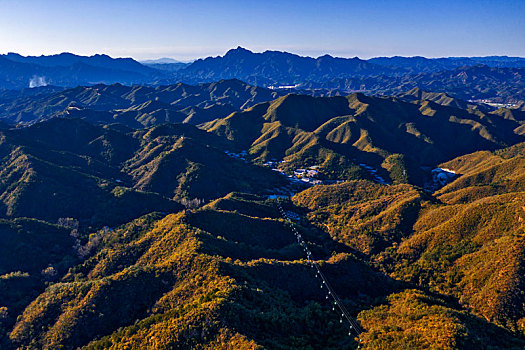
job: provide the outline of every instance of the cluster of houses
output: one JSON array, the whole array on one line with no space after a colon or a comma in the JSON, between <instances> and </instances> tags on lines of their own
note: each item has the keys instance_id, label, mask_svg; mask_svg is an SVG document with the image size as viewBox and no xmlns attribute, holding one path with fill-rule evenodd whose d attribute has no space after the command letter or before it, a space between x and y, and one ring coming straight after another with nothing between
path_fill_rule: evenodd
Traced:
<instances>
[{"instance_id":1,"label":"cluster of houses","mask_svg":"<svg viewBox=\"0 0 525 350\"><path fill-rule=\"evenodd\" d=\"M316 178L319 173L318 168L320 166L312 166L308 168L304 169L300 168L301 169L295 169L292 174L287 175L285 172L280 169L275 167L276 166L285 161L278 162L274 161L270 161L265 163L264 165L272 168L272 170L280 173L284 176L287 176L291 182L295 182L313 185L323 184L324 182Z\"/></svg>"},{"instance_id":2,"label":"cluster of houses","mask_svg":"<svg viewBox=\"0 0 525 350\"><path fill-rule=\"evenodd\" d=\"M478 103L482 103L496 108L504 108L513 109L519 107L519 104L515 103L499 103L495 102L491 99L480 99L476 100L468 100L468 102Z\"/></svg>"},{"instance_id":3,"label":"cluster of houses","mask_svg":"<svg viewBox=\"0 0 525 350\"><path fill-rule=\"evenodd\" d=\"M279 161L275 159L266 162L263 165L270 168L274 171L281 173L284 176L288 177L292 183L299 183L311 185L328 184L340 182L340 181L324 181L317 178L319 174L318 165L307 167L309 168L299 168L294 170L292 174L287 174L279 168L279 165L285 162L284 160ZM360 162L360 166L370 173L371 176L374 181L380 184L389 184L386 180L379 176L377 170L366 164ZM226 150L225 152L228 156L248 162L247 157L249 153L245 150L237 153Z\"/></svg>"},{"instance_id":4,"label":"cluster of houses","mask_svg":"<svg viewBox=\"0 0 525 350\"><path fill-rule=\"evenodd\" d=\"M301 84L297 84L293 85L289 85L273 86L268 86L267 88L271 90L288 89L295 89L299 88Z\"/></svg>"},{"instance_id":5,"label":"cluster of houses","mask_svg":"<svg viewBox=\"0 0 525 350\"><path fill-rule=\"evenodd\" d=\"M317 184L321 184L324 182L316 178L319 173L319 171L317 170L319 166L315 165L305 169L298 169L294 170L293 175L288 175L292 178L296 180L302 181L302 182L314 185Z\"/></svg>"},{"instance_id":6,"label":"cluster of houses","mask_svg":"<svg viewBox=\"0 0 525 350\"><path fill-rule=\"evenodd\" d=\"M330 184L343 182L339 180L324 180L318 179L319 171L319 165L296 169L289 175L279 168L280 164L285 163L284 159L280 161L273 159L264 163L263 165L270 168L274 171L278 172L289 179L288 185L278 188L272 189L272 194L268 197L272 199L289 197L308 186L324 184ZM458 175L452 170L441 168L437 168L430 171L432 175L430 182L425 183L424 188L434 191L453 181ZM359 165L368 172L376 183L388 185L389 183L385 179L378 175L377 170L367 164L361 163ZM242 151L237 153L226 150L225 153L232 158L236 158L248 163L248 151Z\"/></svg>"},{"instance_id":7,"label":"cluster of houses","mask_svg":"<svg viewBox=\"0 0 525 350\"><path fill-rule=\"evenodd\" d=\"M317 166L313 166L307 169L297 169L294 171L294 175L298 178L311 178L316 177L319 172L318 170L315 170L319 167Z\"/></svg>"},{"instance_id":8,"label":"cluster of houses","mask_svg":"<svg viewBox=\"0 0 525 350\"><path fill-rule=\"evenodd\" d=\"M289 179L289 185L273 190L274 194L269 196L270 199L274 199L286 196L292 196L296 193L311 185L323 184L328 182L316 178L319 173L318 168L320 166L314 166L304 169L295 169L292 174L287 174L282 170L278 168L279 164L286 162L284 160L280 161L274 160L264 162L264 166L270 167L272 170L277 172Z\"/></svg>"}]
</instances>

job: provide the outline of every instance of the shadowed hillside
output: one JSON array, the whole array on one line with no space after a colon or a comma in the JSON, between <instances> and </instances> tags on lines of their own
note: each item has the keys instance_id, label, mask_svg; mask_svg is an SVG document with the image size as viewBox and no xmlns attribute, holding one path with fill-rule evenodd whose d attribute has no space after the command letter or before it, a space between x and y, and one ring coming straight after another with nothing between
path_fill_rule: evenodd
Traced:
<instances>
[{"instance_id":1,"label":"shadowed hillside","mask_svg":"<svg viewBox=\"0 0 525 350\"><path fill-rule=\"evenodd\" d=\"M229 142L189 125L177 124L161 126L134 133L125 129L95 126L79 119L64 119L56 118L27 128L3 130L0 140L0 153L2 165L0 172L0 215L7 217L31 217L53 221L63 217L72 217L94 226L119 224L152 211L172 212L182 209L173 199L206 200L217 198L235 190L259 192L286 184L282 176L265 168L254 166L225 154L225 150L231 149Z\"/></svg>"}]
</instances>

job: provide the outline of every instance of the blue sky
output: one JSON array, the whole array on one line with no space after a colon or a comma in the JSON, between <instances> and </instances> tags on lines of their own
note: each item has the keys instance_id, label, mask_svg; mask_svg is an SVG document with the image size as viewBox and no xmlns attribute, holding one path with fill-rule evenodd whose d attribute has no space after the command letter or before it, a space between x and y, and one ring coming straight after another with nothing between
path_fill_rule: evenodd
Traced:
<instances>
[{"instance_id":1,"label":"blue sky","mask_svg":"<svg viewBox=\"0 0 525 350\"><path fill-rule=\"evenodd\" d=\"M494 55L525 56L525 0L458 0L454 1L442 0L413 1L397 0L321 1L305 0L215 1L193 0L181 1L147 0L77 0L71 1L45 0L0 0L0 53L17 52L26 55L54 54L66 51L81 54L107 53L112 56L146 59L164 57L186 60L212 55L222 55L230 48L242 46L258 53L267 49L287 51L310 56L318 56L326 53L340 57L409 56L419 55L428 57Z\"/></svg>"}]
</instances>

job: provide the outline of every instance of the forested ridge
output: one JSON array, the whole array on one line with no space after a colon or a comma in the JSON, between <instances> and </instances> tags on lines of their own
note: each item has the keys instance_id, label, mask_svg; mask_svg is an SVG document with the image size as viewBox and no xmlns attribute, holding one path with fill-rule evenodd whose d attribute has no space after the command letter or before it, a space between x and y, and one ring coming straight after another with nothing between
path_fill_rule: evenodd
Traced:
<instances>
[{"instance_id":1,"label":"forested ridge","mask_svg":"<svg viewBox=\"0 0 525 350\"><path fill-rule=\"evenodd\" d=\"M415 90L398 97L374 97L358 93L345 96L271 95L235 81L225 81L216 84L143 89L111 86L52 92L64 100L51 114L28 123L10 122L0 126L0 348L5 349L356 349L523 349L525 345L525 146L522 109L494 108L453 98L449 95ZM180 96L181 90L188 105L229 104L235 110L202 123L157 119L157 111L143 119L135 105L151 106L140 99ZM311 261L319 267L351 317L359 322L362 332L358 337L334 306ZM105 106L111 118L103 119L88 106L101 106L108 95L129 105L125 112ZM47 94L41 102L27 105L25 98L12 100L35 115L50 98ZM311 257L297 240L299 233ZM76 101L78 92L87 99Z\"/></svg>"}]
</instances>

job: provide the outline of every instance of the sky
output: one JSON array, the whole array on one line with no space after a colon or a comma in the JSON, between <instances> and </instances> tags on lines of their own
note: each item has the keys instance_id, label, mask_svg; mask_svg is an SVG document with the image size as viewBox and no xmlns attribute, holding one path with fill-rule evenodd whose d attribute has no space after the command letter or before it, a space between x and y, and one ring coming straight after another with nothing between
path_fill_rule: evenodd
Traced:
<instances>
[{"instance_id":1,"label":"sky","mask_svg":"<svg viewBox=\"0 0 525 350\"><path fill-rule=\"evenodd\" d=\"M0 53L15 52L25 55L44 55L68 52L84 55L104 53L114 57L132 57L139 60L167 57L185 61L202 57L222 55L231 48L241 46L256 52L271 50L285 51L315 57L325 54L342 57L411 56L439 57L504 55L525 57L525 0L411 0L261 0L257 1L153 0L0 0Z\"/></svg>"}]
</instances>

